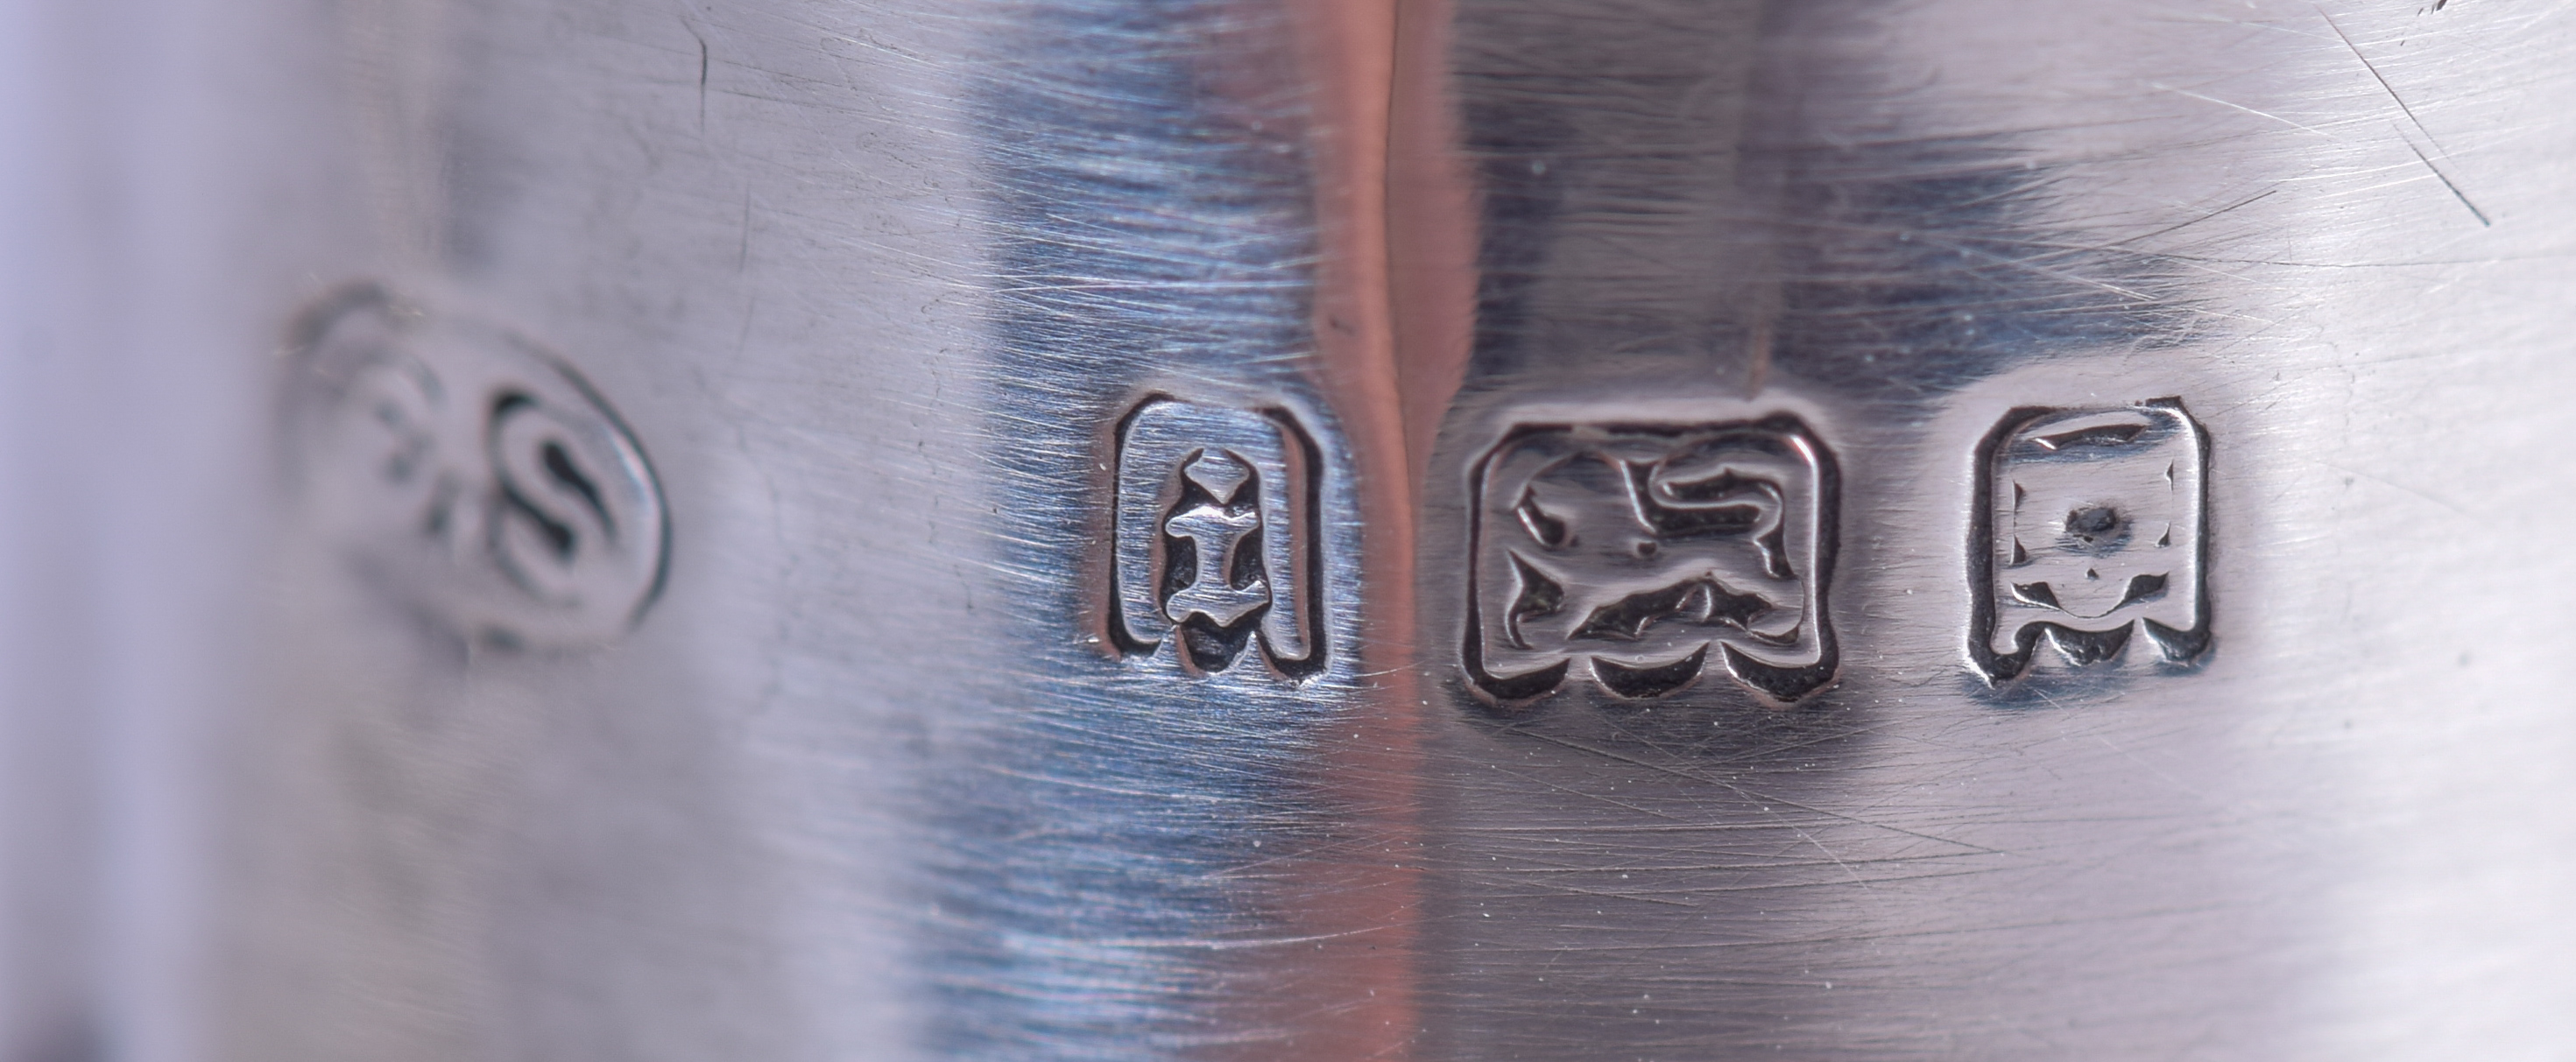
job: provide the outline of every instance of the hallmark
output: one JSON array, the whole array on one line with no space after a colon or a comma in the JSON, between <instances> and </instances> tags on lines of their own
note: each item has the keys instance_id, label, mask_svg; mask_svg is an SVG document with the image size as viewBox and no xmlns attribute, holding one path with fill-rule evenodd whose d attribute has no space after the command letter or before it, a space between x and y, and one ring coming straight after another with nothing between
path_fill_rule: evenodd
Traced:
<instances>
[{"instance_id":1,"label":"hallmark","mask_svg":"<svg viewBox=\"0 0 2576 1062\"><path fill-rule=\"evenodd\" d=\"M303 430L303 471L325 527L365 576L419 611L466 635L502 644L574 647L603 644L625 633L659 593L668 557L668 521L659 481L630 431L568 363L515 332L468 317L426 310L370 283L346 287L307 311L296 324L297 370L290 384Z\"/></svg>"},{"instance_id":2,"label":"hallmark","mask_svg":"<svg viewBox=\"0 0 2576 1062\"><path fill-rule=\"evenodd\" d=\"M1969 655L1990 682L2001 683L2026 672L2044 639L2067 664L2080 667L2122 658L2141 629L2167 664L2190 664L2210 645L2204 472L2210 447L2205 434L2176 398L2162 398L2124 407L2016 409L1999 423L1980 446L1969 552L1973 610Z\"/></svg>"},{"instance_id":3,"label":"hallmark","mask_svg":"<svg viewBox=\"0 0 2576 1062\"><path fill-rule=\"evenodd\" d=\"M1167 641L1177 642L1175 657L1187 671L1203 674L1229 670L1253 643L1273 671L1291 678L1312 672L1324 659L1315 603L1317 537L1313 447L1289 415L1279 410L1249 410L1154 397L1133 410L1120 426L1117 438L1112 636L1130 654L1150 654Z\"/></svg>"},{"instance_id":4,"label":"hallmark","mask_svg":"<svg viewBox=\"0 0 2576 1062\"><path fill-rule=\"evenodd\" d=\"M1577 422L1517 425L1479 462L1472 477L1469 604L1463 665L1474 686L1500 702L1526 701L1556 692L1579 670L1612 694L1627 698L1663 697L1690 688L1715 661L1733 680L1773 703L1792 702L1826 685L1836 674L1838 654L1826 607L1837 536L1838 480L1833 457L1797 417L1780 414L1757 420L1690 423Z\"/></svg>"}]
</instances>

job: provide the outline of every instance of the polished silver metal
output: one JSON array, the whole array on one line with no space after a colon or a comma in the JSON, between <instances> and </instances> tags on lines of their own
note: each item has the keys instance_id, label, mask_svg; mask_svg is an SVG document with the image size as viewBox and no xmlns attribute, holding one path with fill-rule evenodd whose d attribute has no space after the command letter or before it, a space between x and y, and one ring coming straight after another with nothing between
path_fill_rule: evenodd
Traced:
<instances>
[{"instance_id":1,"label":"polished silver metal","mask_svg":"<svg viewBox=\"0 0 2576 1062\"><path fill-rule=\"evenodd\" d=\"M487 0L14 0L0 15L0 1060L907 1059L2548 1059L2576 1040L2576 648L2551 617L2576 587L2573 462L2576 32L2562 5L1976 0Z\"/></svg>"},{"instance_id":2,"label":"polished silver metal","mask_svg":"<svg viewBox=\"0 0 2576 1062\"><path fill-rule=\"evenodd\" d=\"M1455 381L1424 483L1423 646L1464 630L1454 511L1494 413L1537 397L1612 405L1664 400L1679 388L1806 404L1844 473L1832 621L1846 654L1836 683L1784 712L1704 683L1675 701L1597 704L1488 723L1463 689L1425 743L1435 784L1422 828L1445 852L1427 885L1425 1055L1452 1058L2052 1058L2548 1056L2565 1041L2569 923L2550 898L2576 867L2533 846L2572 827L2554 810L2566 775L2567 640L2486 613L2484 604L2567 583L2568 565L2523 522L2562 504L2566 472L2510 455L2569 414L2560 345L2528 322L2556 315L2570 218L2546 189L2575 129L2532 108L2569 91L2551 16L2475 6L1581 3L1459 0L1428 51L1455 99L1455 149L1414 163L1417 190L1457 183L1455 237L1418 227L1416 292L1447 284L1453 317L1419 326L1405 362ZM2124 410L2171 396L2207 440L2198 602L2176 593L2130 607L2180 632L2207 618L2207 646L2136 636L2122 658L2081 666L2050 647L2002 686L1990 647L2016 647L2029 618L1982 611L1993 519L1994 431L2035 411ZM2153 483L2098 486L2113 503Z\"/></svg>"}]
</instances>

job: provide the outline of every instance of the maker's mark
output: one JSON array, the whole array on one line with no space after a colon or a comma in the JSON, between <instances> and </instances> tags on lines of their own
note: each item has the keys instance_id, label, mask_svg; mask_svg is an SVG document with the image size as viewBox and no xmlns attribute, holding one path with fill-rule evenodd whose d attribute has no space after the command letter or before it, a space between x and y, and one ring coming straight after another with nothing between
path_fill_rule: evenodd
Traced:
<instances>
[{"instance_id":1,"label":"maker's mark","mask_svg":"<svg viewBox=\"0 0 2576 1062\"><path fill-rule=\"evenodd\" d=\"M624 633L656 597L663 578L669 537L663 493L638 443L597 392L563 360L510 329L409 303L372 284L355 284L314 305L295 325L296 358L288 387L299 427L299 463L307 494L334 545L377 587L460 634L506 644L572 647L605 643Z\"/></svg>"}]
</instances>

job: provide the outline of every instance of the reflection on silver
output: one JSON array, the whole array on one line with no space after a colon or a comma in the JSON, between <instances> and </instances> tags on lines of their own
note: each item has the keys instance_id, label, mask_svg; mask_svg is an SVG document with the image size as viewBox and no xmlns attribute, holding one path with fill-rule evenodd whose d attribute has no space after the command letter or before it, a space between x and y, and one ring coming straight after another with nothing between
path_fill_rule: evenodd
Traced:
<instances>
[{"instance_id":1,"label":"reflection on silver","mask_svg":"<svg viewBox=\"0 0 2576 1062\"><path fill-rule=\"evenodd\" d=\"M1313 550L1321 548L1315 530L1311 446L1284 411L1258 412L1156 397L1143 403L1119 426L1117 455L1115 627L1123 648L1148 653L1171 639L1175 658L1195 673L1232 667L1257 629L1263 657L1284 673L1305 674L1319 662L1312 611Z\"/></svg>"},{"instance_id":2,"label":"reflection on silver","mask_svg":"<svg viewBox=\"0 0 2576 1062\"><path fill-rule=\"evenodd\" d=\"M2566 958L2576 952L2575 661L2552 609L2576 591L2569 323L2576 278L2576 22L2554 5L2283 0L1405 0L870 0L23 0L0 12L0 480L0 534L0 1057L270 1062L988 1060L2267 1059L2555 1059L2576 1037ZM2070 427L2206 433L2197 547L2182 483L2120 443L2024 447L2030 410ZM330 277L507 296L506 316L371 294L321 313L298 361L273 357L280 325ZM1839 665L1795 702L1745 687L1730 654L1801 671L1791 624ZM1794 503L1810 466L1753 442L1781 410L1811 430L1835 487ZM1460 664L1492 637L1488 677L1564 672L1551 693L1504 698ZM496 319L569 353L638 431L615 432L607 407ZM1832 516L1830 574L1763 521ZM2129 638L2118 659L2072 664L2050 628ZM270 444L295 456L304 489L266 508ZM2213 647L2172 660L2146 620L2188 633L2209 612ZM1704 648L1697 674L1667 692L1631 673ZM616 644L578 653L485 651L494 638ZM2037 624L2028 665L2000 682L1968 654L2013 655ZM282 367L301 422L269 420ZM2181 395L2192 425L2140 403Z\"/></svg>"},{"instance_id":3,"label":"reflection on silver","mask_svg":"<svg viewBox=\"0 0 2576 1062\"><path fill-rule=\"evenodd\" d=\"M2143 629L2162 661L2187 664L2209 646L2205 467L2209 441L2176 398L2165 398L2113 409L2017 409L1981 445L1970 576L1975 602L1971 656L1990 679L2000 682L2023 673L2043 638L2072 665L2094 664L2130 653L2133 631Z\"/></svg>"},{"instance_id":4,"label":"reflection on silver","mask_svg":"<svg viewBox=\"0 0 2576 1062\"><path fill-rule=\"evenodd\" d=\"M511 331L404 303L376 285L360 284L325 299L298 320L290 408L304 427L299 461L319 518L369 578L459 633L507 644L571 647L599 644L624 632L650 603L662 579L667 556L668 522L659 486L639 446L600 397L568 365Z\"/></svg>"},{"instance_id":5,"label":"reflection on silver","mask_svg":"<svg viewBox=\"0 0 2576 1062\"><path fill-rule=\"evenodd\" d=\"M1777 702L1795 701L1831 680L1838 662L1825 598L1833 567L1836 484L1832 459L1803 424L1786 414L1755 421L1682 424L1598 423L1519 425L1479 464L1466 667L1477 688L1501 701L1523 701L1555 691L1579 658L1601 685L1622 697L1657 697L1683 690L1699 679L1713 647L1734 680Z\"/></svg>"}]
</instances>

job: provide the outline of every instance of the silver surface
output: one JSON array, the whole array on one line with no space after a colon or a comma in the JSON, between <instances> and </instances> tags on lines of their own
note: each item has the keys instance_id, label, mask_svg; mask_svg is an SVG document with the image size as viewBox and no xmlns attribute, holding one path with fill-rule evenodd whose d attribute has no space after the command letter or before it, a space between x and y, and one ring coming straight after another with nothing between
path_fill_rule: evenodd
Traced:
<instances>
[{"instance_id":1,"label":"silver surface","mask_svg":"<svg viewBox=\"0 0 2576 1062\"><path fill-rule=\"evenodd\" d=\"M1426 558L1458 537L1459 478L1495 420L1528 402L1700 393L1802 396L1844 471L1842 552L1831 599L1848 658L1837 685L1786 713L1712 696L1686 705L1592 702L1513 722L1481 722L1464 696L1433 742L1431 835L1447 842L1426 931L1427 1055L1444 1057L1726 1057L2550 1057L2566 1043L2566 859L2568 636L2516 617L2570 574L2545 522L2566 498L2565 465L2528 448L2565 417L2570 383L2553 331L2571 232L2556 203L2571 131L2538 102L2565 92L2561 19L2535 8L2016 4L1586 5L1461 1L1447 48L1463 129L1453 171L1473 188L1473 329L1456 338L1457 392L1424 483ZM2207 552L2212 641L2196 672L2041 660L2001 690L1967 667L1977 441L2018 407L2112 408L2179 395L2209 435ZM1426 646L1454 631L1456 565L1425 561Z\"/></svg>"},{"instance_id":2,"label":"silver surface","mask_svg":"<svg viewBox=\"0 0 2576 1062\"><path fill-rule=\"evenodd\" d=\"M2551 616L2570 592L2576 221L2576 35L2561 5L1668 0L977 0L968 4L554 0L15 0L0 17L0 1059L1413 1058L2557 1058L2576 1037L2576 646ZM335 348L308 324L365 284L390 294L370 340ZM1474 648L1520 638L1511 675L1568 664L1544 691L1480 687ZM389 407L336 365L446 365ZM462 507L425 507L400 458L432 452ZM534 435L481 383L508 377L553 419ZM1557 584L1478 578L1514 554ZM1589 456L1518 472L1524 445Z\"/></svg>"}]
</instances>

